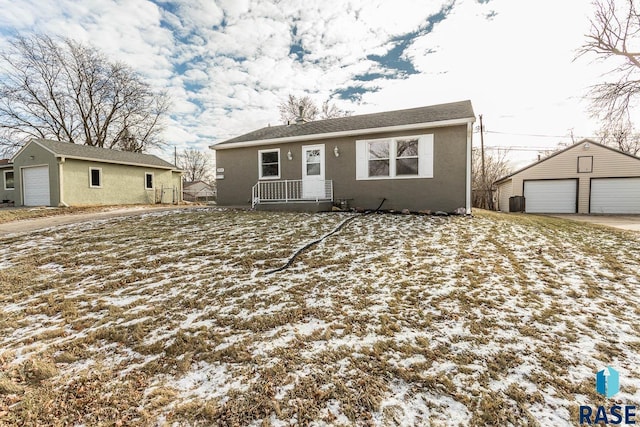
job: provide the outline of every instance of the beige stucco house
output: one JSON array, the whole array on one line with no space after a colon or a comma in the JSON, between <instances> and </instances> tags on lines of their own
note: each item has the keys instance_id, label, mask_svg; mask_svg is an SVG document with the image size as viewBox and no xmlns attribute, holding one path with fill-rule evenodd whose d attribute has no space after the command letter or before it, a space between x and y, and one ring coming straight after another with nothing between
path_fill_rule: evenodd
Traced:
<instances>
[{"instance_id":1,"label":"beige stucco house","mask_svg":"<svg viewBox=\"0 0 640 427\"><path fill-rule=\"evenodd\" d=\"M567 148L496 181L498 204L498 209L504 212L509 212L509 199L513 196L524 196L525 212L531 213L640 214L640 158L603 145L590 140L583 140Z\"/></svg>"},{"instance_id":2,"label":"beige stucco house","mask_svg":"<svg viewBox=\"0 0 640 427\"><path fill-rule=\"evenodd\" d=\"M33 139L23 146L12 158L13 167L14 201L17 206L71 206L127 204L173 203L181 201L181 171L171 164L153 155L120 151L42 139Z\"/></svg>"},{"instance_id":3,"label":"beige stucco house","mask_svg":"<svg viewBox=\"0 0 640 427\"><path fill-rule=\"evenodd\" d=\"M300 120L288 125L266 127L211 146L216 152L217 172L217 201L219 205L246 205L261 209L296 210L329 210L333 204L371 209L381 206L385 209L418 211L423 210L471 213L471 159L472 127L475 117L470 100L445 104L309 122Z\"/></svg>"}]
</instances>

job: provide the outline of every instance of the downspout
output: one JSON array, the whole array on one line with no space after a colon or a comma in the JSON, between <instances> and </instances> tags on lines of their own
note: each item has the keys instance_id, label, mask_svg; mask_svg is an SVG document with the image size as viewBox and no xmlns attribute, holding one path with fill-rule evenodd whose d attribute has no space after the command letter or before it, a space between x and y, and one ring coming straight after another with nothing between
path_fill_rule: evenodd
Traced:
<instances>
[{"instance_id":1,"label":"downspout","mask_svg":"<svg viewBox=\"0 0 640 427\"><path fill-rule=\"evenodd\" d=\"M58 161L58 171L59 175L58 179L59 185L59 206L69 207L69 205L64 202L64 187L63 164L65 163L65 159L64 157L60 157Z\"/></svg>"},{"instance_id":2,"label":"downspout","mask_svg":"<svg viewBox=\"0 0 640 427\"><path fill-rule=\"evenodd\" d=\"M467 154L466 159L467 160L466 167L466 214L469 215L472 213L472 144L473 122L467 122L467 145L466 150Z\"/></svg>"}]
</instances>

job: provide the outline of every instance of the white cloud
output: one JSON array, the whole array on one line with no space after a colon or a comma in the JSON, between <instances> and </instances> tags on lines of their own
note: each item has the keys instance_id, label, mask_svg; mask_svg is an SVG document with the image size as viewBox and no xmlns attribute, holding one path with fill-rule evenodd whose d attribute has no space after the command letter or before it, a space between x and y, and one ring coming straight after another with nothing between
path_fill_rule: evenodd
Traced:
<instances>
[{"instance_id":1,"label":"white cloud","mask_svg":"<svg viewBox=\"0 0 640 427\"><path fill-rule=\"evenodd\" d=\"M380 91L364 94L360 103L338 100L339 107L360 113L410 107L471 98L477 113L483 113L489 130L528 134L567 134L572 127L577 134L593 133L594 128L585 111L586 103L581 100L587 86L597 80L605 68L572 58L588 27L589 3L575 0L560 3L549 0L527 3L499 0L480 3L476 0L458 0L447 18L411 42L404 55L419 72L404 79L379 79L367 82L354 81L354 76L375 72L388 75L391 71L366 58L370 55L385 55L394 45L393 38L415 33L427 24L427 18L439 12L449 1L381 0L284 0L277 3L265 0L174 1L162 0L156 4L146 0L116 1L22 0L18 8L15 2L0 0L0 48L12 32L43 32L75 38L97 46L110 56L127 62L159 88L167 89L174 101L166 137L176 143L204 146L278 121L277 104L289 94L309 94L320 103L338 89L360 85ZM554 144L556 140L487 134L491 144ZM305 52L301 63L290 51L292 43L300 43Z\"/></svg>"}]
</instances>

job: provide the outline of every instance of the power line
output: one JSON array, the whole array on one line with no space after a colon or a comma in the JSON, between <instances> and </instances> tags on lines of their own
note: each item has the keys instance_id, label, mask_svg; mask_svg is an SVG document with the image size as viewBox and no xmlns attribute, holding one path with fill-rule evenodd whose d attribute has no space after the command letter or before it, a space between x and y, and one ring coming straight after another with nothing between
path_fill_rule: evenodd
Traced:
<instances>
[{"instance_id":1,"label":"power line","mask_svg":"<svg viewBox=\"0 0 640 427\"><path fill-rule=\"evenodd\" d=\"M595 136L582 136L574 135L572 136L568 134L562 135L533 134L518 133L495 131L484 130L484 133L498 134L503 135L519 136L532 137L555 138L562 138L585 139L595 139L600 138ZM474 129L474 133L479 133L479 129L475 130Z\"/></svg>"},{"instance_id":2,"label":"power line","mask_svg":"<svg viewBox=\"0 0 640 427\"><path fill-rule=\"evenodd\" d=\"M485 146L484 150L494 150L498 151L502 150L507 151L525 151L534 152L550 150L556 149L558 147L532 147L528 148L522 147L495 146Z\"/></svg>"}]
</instances>

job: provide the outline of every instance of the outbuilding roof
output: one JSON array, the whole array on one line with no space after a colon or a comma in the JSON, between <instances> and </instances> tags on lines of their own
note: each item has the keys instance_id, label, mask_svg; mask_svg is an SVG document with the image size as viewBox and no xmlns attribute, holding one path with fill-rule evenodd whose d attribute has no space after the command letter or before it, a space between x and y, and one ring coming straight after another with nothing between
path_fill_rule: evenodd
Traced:
<instances>
[{"instance_id":1,"label":"outbuilding roof","mask_svg":"<svg viewBox=\"0 0 640 427\"><path fill-rule=\"evenodd\" d=\"M513 176L549 160L568 151L577 147L584 144L590 144L598 146L618 153L635 159L640 160L640 157L627 153L612 147L607 146L589 139L583 139L542 159L530 164L507 175L495 181L494 184L498 185L512 178Z\"/></svg>"},{"instance_id":2,"label":"outbuilding roof","mask_svg":"<svg viewBox=\"0 0 640 427\"><path fill-rule=\"evenodd\" d=\"M159 158L155 155L109 149L98 147L77 144L43 139L33 139L28 143L35 143L53 154L57 157L61 157L84 160L130 165L151 167L165 169L176 169L176 166ZM13 157L15 158L21 150Z\"/></svg>"},{"instance_id":3,"label":"outbuilding roof","mask_svg":"<svg viewBox=\"0 0 640 427\"><path fill-rule=\"evenodd\" d=\"M290 142L306 139L319 139L338 135L361 134L366 132L385 131L397 127L417 127L422 124L445 125L464 121L472 122L476 119L470 100L401 110L314 121L305 123L266 127L222 142L211 146L212 149L232 148L228 146L248 145L252 143L269 142Z\"/></svg>"}]
</instances>

